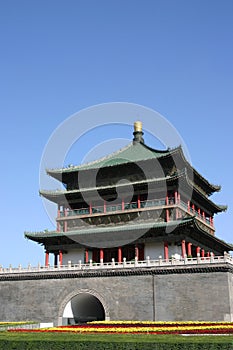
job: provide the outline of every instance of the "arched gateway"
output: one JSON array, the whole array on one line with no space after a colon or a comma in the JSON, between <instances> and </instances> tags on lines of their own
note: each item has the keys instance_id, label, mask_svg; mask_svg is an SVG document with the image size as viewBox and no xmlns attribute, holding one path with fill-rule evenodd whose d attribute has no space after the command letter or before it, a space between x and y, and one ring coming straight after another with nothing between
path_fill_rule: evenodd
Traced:
<instances>
[{"instance_id":1,"label":"arched gateway","mask_svg":"<svg viewBox=\"0 0 233 350\"><path fill-rule=\"evenodd\" d=\"M59 317L58 324L63 325L79 323L85 323L91 321L98 320L102 320L109 319L108 309L104 300L99 294L92 290L78 290L80 291L75 291L71 293L64 299L62 304L59 310Z\"/></svg>"}]
</instances>

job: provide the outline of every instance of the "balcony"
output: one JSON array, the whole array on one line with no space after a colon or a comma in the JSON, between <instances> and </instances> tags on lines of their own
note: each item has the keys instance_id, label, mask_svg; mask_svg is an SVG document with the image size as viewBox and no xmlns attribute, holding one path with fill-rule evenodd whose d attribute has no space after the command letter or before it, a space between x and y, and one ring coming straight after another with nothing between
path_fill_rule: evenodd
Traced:
<instances>
[{"instance_id":1,"label":"balcony","mask_svg":"<svg viewBox=\"0 0 233 350\"><path fill-rule=\"evenodd\" d=\"M157 210L166 210L167 214L166 221L180 220L185 217L195 216L197 220L203 224L213 233L214 229L213 219L205 215L205 213L201 213L200 209L198 210L181 200L176 200L175 197L163 198L144 201L139 200L136 202L129 202L127 203L123 202L116 205L107 204L107 202L100 206L92 206L73 210L67 209L59 212L59 216L57 218L57 222L68 221L72 219L93 217L94 216L102 216L118 214L131 213L140 211Z\"/></svg>"},{"instance_id":2,"label":"balcony","mask_svg":"<svg viewBox=\"0 0 233 350\"><path fill-rule=\"evenodd\" d=\"M69 210L66 212L64 211L60 212L60 217L71 216L78 216L100 214L104 214L118 212L128 211L141 209L146 208L154 208L161 207L166 205L166 203L164 199L161 199L157 200L152 200L144 201L136 202L122 203L117 205L105 204L101 206L97 206L86 208L82 208L73 210Z\"/></svg>"}]
</instances>

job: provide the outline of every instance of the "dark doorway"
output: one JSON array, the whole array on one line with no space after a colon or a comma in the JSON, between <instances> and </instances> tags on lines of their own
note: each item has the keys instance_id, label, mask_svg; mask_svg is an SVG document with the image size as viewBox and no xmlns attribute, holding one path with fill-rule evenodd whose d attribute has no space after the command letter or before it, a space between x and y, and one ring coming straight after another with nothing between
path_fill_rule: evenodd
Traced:
<instances>
[{"instance_id":1,"label":"dark doorway","mask_svg":"<svg viewBox=\"0 0 233 350\"><path fill-rule=\"evenodd\" d=\"M105 312L102 304L97 297L87 293L80 293L71 299L71 309L73 313L73 321L76 323L84 323L96 320L105 320Z\"/></svg>"}]
</instances>

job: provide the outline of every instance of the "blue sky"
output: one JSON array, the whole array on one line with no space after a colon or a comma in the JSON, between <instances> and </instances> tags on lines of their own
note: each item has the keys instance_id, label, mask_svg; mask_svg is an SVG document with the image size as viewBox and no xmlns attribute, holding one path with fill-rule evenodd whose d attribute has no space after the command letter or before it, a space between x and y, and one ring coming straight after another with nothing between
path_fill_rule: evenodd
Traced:
<instances>
[{"instance_id":1,"label":"blue sky","mask_svg":"<svg viewBox=\"0 0 233 350\"><path fill-rule=\"evenodd\" d=\"M194 167L211 182L222 185L222 191L212 197L216 202L229 205L228 213L218 215L215 220L217 236L232 243L232 214L233 210L232 187L232 164L233 70L233 2L229 0L174 0L118 1L29 0L1 0L0 5L0 63L1 171L2 185L0 206L1 214L1 231L0 262L3 266L44 262L43 248L24 239L24 230L53 229L38 193L40 161L44 147L55 128L71 115L92 105L114 101L136 103L156 110L169 120L179 132L187 145ZM81 160L77 151L77 158L72 160L73 165Z\"/></svg>"}]
</instances>

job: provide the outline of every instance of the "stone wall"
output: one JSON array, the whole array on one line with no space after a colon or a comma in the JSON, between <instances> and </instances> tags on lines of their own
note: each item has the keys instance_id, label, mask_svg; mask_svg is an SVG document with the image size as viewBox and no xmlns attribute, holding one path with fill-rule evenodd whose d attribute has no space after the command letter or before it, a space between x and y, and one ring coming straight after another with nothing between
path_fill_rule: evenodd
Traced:
<instances>
[{"instance_id":1,"label":"stone wall","mask_svg":"<svg viewBox=\"0 0 233 350\"><path fill-rule=\"evenodd\" d=\"M145 268L111 271L68 272L34 273L8 274L0 275L0 321L34 320L41 322L53 322L60 325L64 308L71 298L80 293L89 293L97 297L104 307L106 318L112 320L224 320L232 320L233 299L232 292L232 280L233 272L227 263L217 267L207 266L203 267L157 268Z\"/></svg>"},{"instance_id":2,"label":"stone wall","mask_svg":"<svg viewBox=\"0 0 233 350\"><path fill-rule=\"evenodd\" d=\"M202 273L184 274L173 274L166 276L162 275L154 276L155 300L155 319L160 320L210 320L214 321L231 319L231 311L230 306L232 302L229 294L228 283L228 273L220 272L208 273L210 272Z\"/></svg>"}]
</instances>

